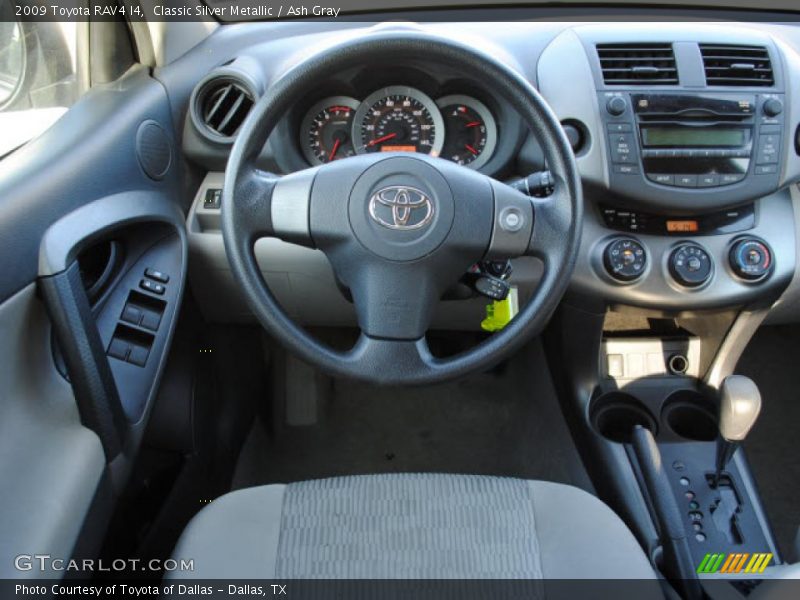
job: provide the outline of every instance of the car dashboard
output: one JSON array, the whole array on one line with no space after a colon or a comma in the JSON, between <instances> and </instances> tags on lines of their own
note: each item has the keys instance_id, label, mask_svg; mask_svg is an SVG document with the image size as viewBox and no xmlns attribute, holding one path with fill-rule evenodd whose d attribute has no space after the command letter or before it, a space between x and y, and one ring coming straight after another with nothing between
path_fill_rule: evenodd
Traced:
<instances>
[{"instance_id":1,"label":"car dashboard","mask_svg":"<svg viewBox=\"0 0 800 600\"><path fill-rule=\"evenodd\" d=\"M269 84L307 56L347 39L386 30L419 31L457 40L507 64L536 87L559 119L576 156L584 188L585 214L583 238L568 297L587 304L636 308L655 314L681 315L701 311L773 306L786 320L800 320L800 285L793 284L797 253L795 206L800 200L795 184L800 178L800 100L800 31L795 25L744 25L733 23L490 23L292 24L272 38L258 34L279 31L273 24L222 27L193 51L158 73L168 83L191 57L191 78L181 74L183 87L189 90L183 133L184 153L203 175L188 217L194 288L205 314L215 320L245 320L251 318L228 269L221 237L219 207L225 161L251 106L269 91ZM547 169L540 146L508 104L482 82L464 76L446 64L412 62L399 60L335 72L309 90L276 128L258 159L262 169L282 174L358 154L391 151L419 152L445 158L509 183ZM346 325L354 323L352 310L320 252L269 239L256 243L256 254L269 286L294 317L309 325ZM434 325L446 329L478 328L487 300L455 292L443 300ZM523 302L535 287L542 267L534 258L513 260L511 281Z\"/></svg>"}]
</instances>

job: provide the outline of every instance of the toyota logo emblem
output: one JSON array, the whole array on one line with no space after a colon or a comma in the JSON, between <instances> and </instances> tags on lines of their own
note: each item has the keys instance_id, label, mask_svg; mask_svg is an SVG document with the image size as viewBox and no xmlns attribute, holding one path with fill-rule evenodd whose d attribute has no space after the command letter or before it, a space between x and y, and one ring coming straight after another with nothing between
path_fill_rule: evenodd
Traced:
<instances>
[{"instance_id":1,"label":"toyota logo emblem","mask_svg":"<svg viewBox=\"0 0 800 600\"><path fill-rule=\"evenodd\" d=\"M369 206L369 214L374 221L383 226L390 229L407 231L419 229L426 226L432 221L434 214L434 205L431 199L422 191L416 188L404 186L388 186L377 191L370 197Z\"/></svg>"}]
</instances>

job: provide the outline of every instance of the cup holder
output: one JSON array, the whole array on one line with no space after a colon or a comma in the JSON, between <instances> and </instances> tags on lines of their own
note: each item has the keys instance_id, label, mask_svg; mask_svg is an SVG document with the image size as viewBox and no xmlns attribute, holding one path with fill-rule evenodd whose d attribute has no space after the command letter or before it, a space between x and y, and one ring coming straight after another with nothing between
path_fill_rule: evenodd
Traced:
<instances>
[{"instance_id":1,"label":"cup holder","mask_svg":"<svg viewBox=\"0 0 800 600\"><path fill-rule=\"evenodd\" d=\"M678 436L689 440L706 442L715 440L718 434L718 426L714 405L703 394L690 390L683 390L674 393L668 398L662 410L662 423L666 424L669 429Z\"/></svg>"},{"instance_id":2,"label":"cup holder","mask_svg":"<svg viewBox=\"0 0 800 600\"><path fill-rule=\"evenodd\" d=\"M602 396L594 401L590 415L593 426L606 439L619 443L630 443L632 432L636 425L640 425L648 429L656 436L657 426L655 419L642 403L632 396L622 392L612 392Z\"/></svg>"}]
</instances>

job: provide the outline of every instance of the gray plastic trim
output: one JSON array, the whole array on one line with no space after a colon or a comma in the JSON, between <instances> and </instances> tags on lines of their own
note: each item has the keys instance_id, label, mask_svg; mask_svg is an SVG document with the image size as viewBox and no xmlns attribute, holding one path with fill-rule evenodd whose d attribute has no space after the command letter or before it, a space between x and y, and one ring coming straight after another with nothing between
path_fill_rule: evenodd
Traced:
<instances>
[{"instance_id":1,"label":"gray plastic trim","mask_svg":"<svg viewBox=\"0 0 800 600\"><path fill-rule=\"evenodd\" d=\"M538 65L539 90L561 122L568 120L574 120L583 124L589 134L584 148L576 158L583 182L588 182L605 187L609 186L605 138L605 132L600 129L603 125L599 110L591 67L582 42L572 29L565 31L553 40L542 53Z\"/></svg>"},{"instance_id":2,"label":"gray plastic trim","mask_svg":"<svg viewBox=\"0 0 800 600\"><path fill-rule=\"evenodd\" d=\"M81 250L106 234L125 226L137 223L157 221L174 225L178 229L182 228L183 216L177 206L159 194L137 191L122 193L102 198L78 208L53 224L44 232L40 247L38 273L39 277L54 275L63 271L76 259Z\"/></svg>"},{"instance_id":3,"label":"gray plastic trim","mask_svg":"<svg viewBox=\"0 0 800 600\"><path fill-rule=\"evenodd\" d=\"M273 230L276 236L289 241L307 242L311 238L309 217L310 211L311 191L317 169L313 168L298 172L282 178L276 184L271 196L271 218Z\"/></svg>"},{"instance_id":4,"label":"gray plastic trim","mask_svg":"<svg viewBox=\"0 0 800 600\"><path fill-rule=\"evenodd\" d=\"M2 386L0 397L0 471L3 475L3 491L0 495L0 513L2 517L2 534L0 538L0 577L18 579L43 577L60 578L63 573L14 570L14 556L24 553L46 553L56 557L70 557L104 470L105 458L102 446L96 434L81 424L70 384L55 370L51 350L51 328L43 304L36 298L36 284L30 284L0 305L0 379Z\"/></svg>"}]
</instances>

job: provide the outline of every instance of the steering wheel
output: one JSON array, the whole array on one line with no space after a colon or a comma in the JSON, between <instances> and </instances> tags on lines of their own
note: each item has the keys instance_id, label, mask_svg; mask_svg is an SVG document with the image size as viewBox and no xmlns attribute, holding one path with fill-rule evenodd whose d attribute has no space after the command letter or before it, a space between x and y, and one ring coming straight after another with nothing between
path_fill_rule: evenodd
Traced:
<instances>
[{"instance_id":1,"label":"steering wheel","mask_svg":"<svg viewBox=\"0 0 800 600\"><path fill-rule=\"evenodd\" d=\"M582 223L581 185L574 155L555 115L534 87L509 67L460 43L417 32L386 32L346 41L304 60L274 83L251 111L235 142L226 168L221 211L225 247L232 270L253 312L269 333L298 357L333 375L392 385L435 383L488 368L517 351L525 342L541 332L567 287L579 246ZM432 60L451 65L500 94L523 118L541 145L554 181L554 192L545 199L532 198L478 172L443 159L420 154L378 153L354 156L280 177L258 170L256 160L270 133L303 93L332 72L383 59L395 62L398 58ZM432 356L425 339L435 306L445 291L474 264L488 258L511 258L529 255L539 257L545 265L541 281L530 300L504 329L462 354L443 359ZM286 314L264 282L253 249L259 237L273 237L321 250L327 257L340 283L350 290L361 332L358 342L348 351L337 351L319 342Z\"/></svg>"}]
</instances>

